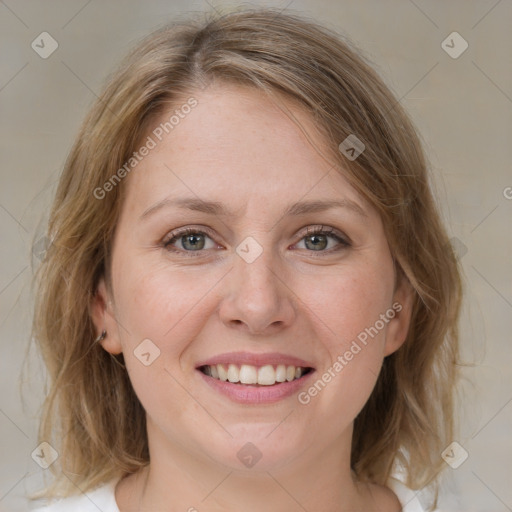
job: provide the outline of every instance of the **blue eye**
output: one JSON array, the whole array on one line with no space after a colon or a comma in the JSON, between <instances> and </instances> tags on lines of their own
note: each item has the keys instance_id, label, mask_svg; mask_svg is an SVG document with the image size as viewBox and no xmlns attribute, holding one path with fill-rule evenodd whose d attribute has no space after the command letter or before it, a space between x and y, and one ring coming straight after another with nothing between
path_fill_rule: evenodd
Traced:
<instances>
[{"instance_id":1,"label":"blue eye","mask_svg":"<svg viewBox=\"0 0 512 512\"><path fill-rule=\"evenodd\" d=\"M211 249L220 248L206 232L195 228L186 228L171 233L169 237L163 243L163 247L171 252L182 254L189 256L199 256L203 251ZM298 247L309 252L326 253L334 252L348 247L352 244L340 235L336 234L334 228L326 228L323 226L316 226L307 229L306 235L302 237L298 244L304 242L304 247Z\"/></svg>"},{"instance_id":2,"label":"blue eye","mask_svg":"<svg viewBox=\"0 0 512 512\"><path fill-rule=\"evenodd\" d=\"M350 243L339 235L335 234L333 228L325 228L322 226L317 226L312 228L308 228L307 233L300 241L304 241L305 249L316 252L331 252L332 249L336 250L336 245L341 245L342 248L350 246ZM335 240L334 244L329 245L329 240Z\"/></svg>"},{"instance_id":3,"label":"blue eye","mask_svg":"<svg viewBox=\"0 0 512 512\"><path fill-rule=\"evenodd\" d=\"M181 231L175 232L172 237L164 242L164 247L169 250L175 252L198 252L204 249L209 249L214 248L216 244L213 241L206 233L193 228L188 228ZM177 243L181 244L181 247L175 247L176 242ZM208 246L207 239L211 242Z\"/></svg>"}]
</instances>

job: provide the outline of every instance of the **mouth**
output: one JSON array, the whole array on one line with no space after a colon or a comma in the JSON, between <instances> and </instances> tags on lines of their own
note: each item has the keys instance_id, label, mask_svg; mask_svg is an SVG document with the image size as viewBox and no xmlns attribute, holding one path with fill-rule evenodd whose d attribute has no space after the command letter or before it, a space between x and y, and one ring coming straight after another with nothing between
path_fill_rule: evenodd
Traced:
<instances>
[{"instance_id":1,"label":"mouth","mask_svg":"<svg viewBox=\"0 0 512 512\"><path fill-rule=\"evenodd\" d=\"M298 380L311 373L314 369L309 367L279 364L275 365L269 364L259 366L247 364L227 363L229 364L222 364L202 365L197 369L208 377L220 381L243 386L250 386L254 387L265 386L274 386Z\"/></svg>"},{"instance_id":2,"label":"mouth","mask_svg":"<svg viewBox=\"0 0 512 512\"><path fill-rule=\"evenodd\" d=\"M276 403L290 398L307 385L316 371L313 365L308 361L291 355L274 352L260 353L259 354L241 351L219 354L207 360L200 361L195 368L203 383L218 396L223 396L236 403L253 406L257 406Z\"/></svg>"}]
</instances>

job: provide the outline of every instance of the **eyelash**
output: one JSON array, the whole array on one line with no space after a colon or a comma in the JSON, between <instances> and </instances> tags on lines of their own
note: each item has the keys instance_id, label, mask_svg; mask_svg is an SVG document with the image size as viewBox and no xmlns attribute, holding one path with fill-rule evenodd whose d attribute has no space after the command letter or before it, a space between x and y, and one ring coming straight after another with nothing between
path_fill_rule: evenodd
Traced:
<instances>
[{"instance_id":1,"label":"eyelash","mask_svg":"<svg viewBox=\"0 0 512 512\"><path fill-rule=\"evenodd\" d=\"M163 247L170 252L181 254L191 257L195 257L199 256L206 250L188 251L174 248L172 244L183 237L192 234L199 234L207 236L213 240L213 236L207 230L192 228L186 228L184 229L175 231L170 233L168 238L164 240ZM334 228L324 228L324 226L316 226L312 227L308 227L305 234L300 238L299 242L303 240L304 238L315 235L326 235L329 237L333 238L342 246L317 252L330 254L347 248L351 246L351 242L347 239L335 233ZM311 250L310 253L315 253L316 251ZM313 255L317 257L321 255Z\"/></svg>"}]
</instances>

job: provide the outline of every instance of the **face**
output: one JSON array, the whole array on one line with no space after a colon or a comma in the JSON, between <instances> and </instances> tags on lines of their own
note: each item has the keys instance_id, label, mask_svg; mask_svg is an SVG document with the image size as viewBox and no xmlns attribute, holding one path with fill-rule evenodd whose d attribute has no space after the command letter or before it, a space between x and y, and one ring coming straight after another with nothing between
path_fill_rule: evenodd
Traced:
<instances>
[{"instance_id":1,"label":"face","mask_svg":"<svg viewBox=\"0 0 512 512\"><path fill-rule=\"evenodd\" d=\"M194 95L199 104L153 148L126 179L127 193L113 243L111 289L101 282L93 310L97 331L108 330L102 346L112 353L123 353L133 387L147 413L150 448L187 455L244 471L248 457L262 455L257 468L272 469L326 453L337 453L348 449L353 421L373 389L384 357L399 348L406 336L409 316L409 296L403 287L396 288L393 262L379 215L343 178L342 170L323 159L292 120L257 90L225 85L212 87ZM308 115L282 98L318 147L323 143ZM171 111L155 124L169 119Z\"/></svg>"}]
</instances>

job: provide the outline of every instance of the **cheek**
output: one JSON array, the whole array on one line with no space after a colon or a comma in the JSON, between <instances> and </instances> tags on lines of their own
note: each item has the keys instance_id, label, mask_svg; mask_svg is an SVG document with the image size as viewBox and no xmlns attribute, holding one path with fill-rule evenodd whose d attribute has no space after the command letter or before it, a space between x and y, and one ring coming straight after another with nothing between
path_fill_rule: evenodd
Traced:
<instances>
[{"instance_id":1,"label":"cheek","mask_svg":"<svg viewBox=\"0 0 512 512\"><path fill-rule=\"evenodd\" d=\"M157 339L163 341L170 332L180 328L185 324L184 320L190 315L194 315L200 307L201 300L213 280L211 275L202 274L202 278L198 279L172 268L165 262L153 263L141 265L135 260L131 262L125 260L118 265L118 284L116 288L116 302L120 321L124 321L131 337L136 336L153 336Z\"/></svg>"},{"instance_id":2,"label":"cheek","mask_svg":"<svg viewBox=\"0 0 512 512\"><path fill-rule=\"evenodd\" d=\"M159 356L151 366L162 370L164 381L169 379L169 372L180 379L187 363L185 356L190 343L199 336L207 320L213 313L215 306L208 291L214 292L216 283L222 278L223 272L203 272L198 266L196 275L192 272L181 272L164 258L151 262L148 258L132 259L125 258L119 260L114 288L116 295L116 312L121 326L119 330L126 363L135 386L145 386L148 378L154 380L158 378L155 371L148 375L137 356L140 344L145 340L150 340L157 348L152 349ZM145 341L151 350L152 345Z\"/></svg>"},{"instance_id":3,"label":"cheek","mask_svg":"<svg viewBox=\"0 0 512 512\"><path fill-rule=\"evenodd\" d=\"M179 423L178 419L184 415L189 418L202 417L200 408L185 391L186 379L181 371L182 355L204 325L206 301L204 297L206 291L213 287L218 278L208 275L193 279L185 273L177 271L164 262L149 265L146 260L143 267L138 261L126 258L119 262L114 280L114 288L116 295L116 309L120 326L119 330L126 367L134 389L148 415L164 423Z\"/></svg>"},{"instance_id":4,"label":"cheek","mask_svg":"<svg viewBox=\"0 0 512 512\"><path fill-rule=\"evenodd\" d=\"M386 275L377 266L362 265L358 268L353 266L348 272L339 272L313 288L309 285L309 298L311 306L316 314L323 322L331 334L326 341L332 356L337 355L361 333L373 326L391 305L393 289L392 275ZM382 327L379 331L386 331Z\"/></svg>"},{"instance_id":5,"label":"cheek","mask_svg":"<svg viewBox=\"0 0 512 512\"><path fill-rule=\"evenodd\" d=\"M322 341L323 349L329 354L324 367L317 372L317 378L301 403L308 402L308 397L333 415L333 421L338 421L336 411L342 411L346 418L353 419L365 404L373 389L382 364L387 325L393 316L390 310L392 301L393 279L392 273L383 273L381 265L352 267L350 273L340 273L312 290L310 307L319 319L318 324L323 333Z\"/></svg>"}]
</instances>

